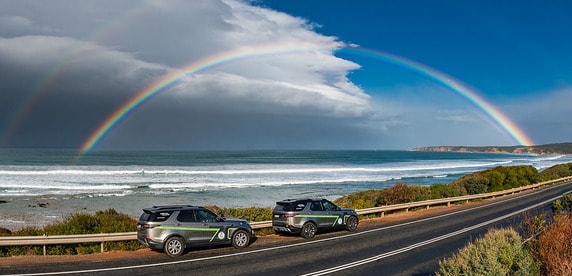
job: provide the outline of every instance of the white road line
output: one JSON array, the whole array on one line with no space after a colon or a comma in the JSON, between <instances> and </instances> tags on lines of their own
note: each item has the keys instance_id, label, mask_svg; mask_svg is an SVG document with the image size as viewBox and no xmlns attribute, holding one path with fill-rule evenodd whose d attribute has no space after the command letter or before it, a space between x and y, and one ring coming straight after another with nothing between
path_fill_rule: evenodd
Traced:
<instances>
[{"instance_id":1,"label":"white road line","mask_svg":"<svg viewBox=\"0 0 572 276\"><path fill-rule=\"evenodd\" d=\"M196 262L245 255L288 248L301 246L356 236L379 231L385 230L402 226L449 216L503 203L520 198L520 196L506 200L488 204L472 208L422 219L394 225L349 234L341 236L333 237L305 242L255 250L222 255L187 260L183 260L159 263L151 264L129 266L109 268L70 271L48 272L24 274L0 274L4 276L16 276L14 275L25 276L54 275L77 274L103 272L145 268ZM423 245L413 245L394 251L371 257L375 259L375 260L365 262L363 264L401 253ZM543 190L528 194L526 195L531 195L556 187L551 187ZM309 275L323 275L331 272L326 272L322 274L306 274ZM362 263L368 259L357 261ZM561 197L559 196L551 200L555 200ZM537 205L545 204L549 200ZM344 268L333 271L333 272L345 269ZM347 264L338 267L346 266L351 264ZM352 267L360 264L349 266ZM313 272L316 273L323 273L321 272Z\"/></svg>"},{"instance_id":2,"label":"white road line","mask_svg":"<svg viewBox=\"0 0 572 276\"><path fill-rule=\"evenodd\" d=\"M513 216L529 210L546 204L554 201L560 198L559 196L542 202L500 217L487 221L441 236L392 251L368 258L342 265L318 271L301 275L304 276L315 276L324 275L336 272L369 263L395 255L426 245L452 237L499 221Z\"/></svg>"}]
</instances>

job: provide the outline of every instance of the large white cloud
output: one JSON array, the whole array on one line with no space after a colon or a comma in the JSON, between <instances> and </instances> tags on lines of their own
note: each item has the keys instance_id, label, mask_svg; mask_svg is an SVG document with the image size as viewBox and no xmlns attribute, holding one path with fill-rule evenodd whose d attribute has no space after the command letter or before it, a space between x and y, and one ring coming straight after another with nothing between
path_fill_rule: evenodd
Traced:
<instances>
[{"instance_id":1,"label":"large white cloud","mask_svg":"<svg viewBox=\"0 0 572 276\"><path fill-rule=\"evenodd\" d=\"M355 63L336 57L334 51L345 45L335 37L321 35L314 31L311 22L282 13L232 0L218 1L51 1L49 6L43 1L6 1L0 20L0 58L4 71L2 105L29 109L25 116L13 108L4 109L2 116L13 120L1 122L9 140L19 145L49 137L54 137L65 130L68 142L76 145L113 111L148 85L199 60L230 52L226 59L215 60L212 67L187 76L131 114L121 127L136 132L143 125L149 126L149 112L171 110L162 114L153 113L153 122L162 127L169 121L178 121L176 129L163 129L175 135L197 127L220 129L215 121L205 118L208 124L202 124L197 111L211 108L208 113L217 115L219 123L232 120L246 127L252 117L270 115L276 120L291 120L292 116L300 119L287 124L291 132L304 131L317 125L334 129L350 127L352 132L364 130L363 120L375 117L367 94L347 78L348 73L360 67ZM180 117L195 116L187 125L178 119L173 118L173 113ZM126 137L138 137L138 133L119 132ZM343 141L344 131L336 130L341 136L336 140ZM245 56L238 49L250 49ZM313 139L328 138L315 134ZM45 146L54 145L45 140ZM106 145L114 146L110 140Z\"/></svg>"}]
</instances>

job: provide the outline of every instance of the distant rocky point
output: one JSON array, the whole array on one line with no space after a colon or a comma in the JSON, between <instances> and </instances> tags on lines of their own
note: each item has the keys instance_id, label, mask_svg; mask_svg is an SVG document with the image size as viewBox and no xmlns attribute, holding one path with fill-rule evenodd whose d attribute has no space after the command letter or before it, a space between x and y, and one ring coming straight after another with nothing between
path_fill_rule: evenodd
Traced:
<instances>
[{"instance_id":1,"label":"distant rocky point","mask_svg":"<svg viewBox=\"0 0 572 276\"><path fill-rule=\"evenodd\" d=\"M503 153L526 154L572 154L572 142L570 143L560 143L540 145L530 146L529 147L523 146L484 146L480 147L460 146L436 146L415 148L414 151L428 151L451 152L473 152L496 153Z\"/></svg>"}]
</instances>

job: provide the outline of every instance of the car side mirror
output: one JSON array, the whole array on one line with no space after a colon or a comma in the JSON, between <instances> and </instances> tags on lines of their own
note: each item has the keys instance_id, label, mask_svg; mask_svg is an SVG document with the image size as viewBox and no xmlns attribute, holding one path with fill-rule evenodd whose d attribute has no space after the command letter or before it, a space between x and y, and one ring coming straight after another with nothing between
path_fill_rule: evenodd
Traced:
<instances>
[{"instance_id":1,"label":"car side mirror","mask_svg":"<svg viewBox=\"0 0 572 276\"><path fill-rule=\"evenodd\" d=\"M216 220L218 222L224 222L225 220L225 218L221 217L217 217Z\"/></svg>"}]
</instances>

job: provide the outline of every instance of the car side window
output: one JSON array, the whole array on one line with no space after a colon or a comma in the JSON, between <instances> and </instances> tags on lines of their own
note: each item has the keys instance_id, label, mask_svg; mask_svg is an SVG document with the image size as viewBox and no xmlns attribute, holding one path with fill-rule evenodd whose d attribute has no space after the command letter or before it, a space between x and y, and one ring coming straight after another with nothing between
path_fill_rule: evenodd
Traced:
<instances>
[{"instance_id":1,"label":"car side window","mask_svg":"<svg viewBox=\"0 0 572 276\"><path fill-rule=\"evenodd\" d=\"M172 212L172 211L167 212L165 211L163 212L159 212L154 214L150 220L150 221L154 221L158 222L165 221L171 216Z\"/></svg>"},{"instance_id":2,"label":"car side window","mask_svg":"<svg viewBox=\"0 0 572 276\"><path fill-rule=\"evenodd\" d=\"M215 214L209 211L203 210L198 210L197 212L199 220L202 222L215 222L217 217Z\"/></svg>"},{"instance_id":3,"label":"car side window","mask_svg":"<svg viewBox=\"0 0 572 276\"><path fill-rule=\"evenodd\" d=\"M323 209L322 204L318 201L312 201L310 206L310 210L313 211L323 211Z\"/></svg>"},{"instance_id":4,"label":"car side window","mask_svg":"<svg viewBox=\"0 0 572 276\"><path fill-rule=\"evenodd\" d=\"M327 200L322 200L322 204L323 204L325 210L330 211L337 211L340 209L336 205L331 202Z\"/></svg>"},{"instance_id":5,"label":"car side window","mask_svg":"<svg viewBox=\"0 0 572 276\"><path fill-rule=\"evenodd\" d=\"M182 210L177 217L177 220L180 222L196 222L195 213L193 210Z\"/></svg>"}]
</instances>

